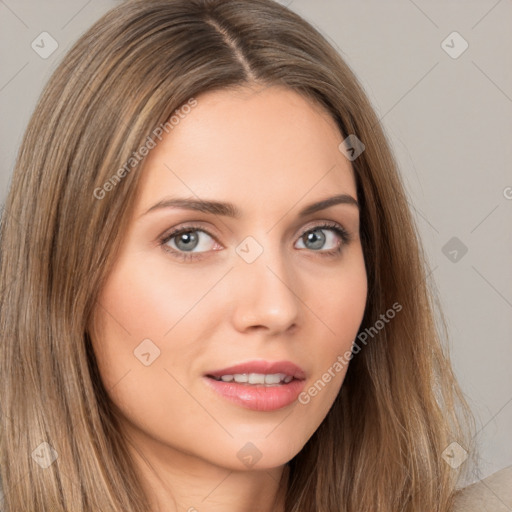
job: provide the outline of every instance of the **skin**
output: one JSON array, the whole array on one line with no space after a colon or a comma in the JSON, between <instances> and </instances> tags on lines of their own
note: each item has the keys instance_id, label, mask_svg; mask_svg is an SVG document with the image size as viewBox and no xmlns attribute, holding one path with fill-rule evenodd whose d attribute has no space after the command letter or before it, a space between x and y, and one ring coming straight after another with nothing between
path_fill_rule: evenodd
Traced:
<instances>
[{"instance_id":1,"label":"skin","mask_svg":"<svg viewBox=\"0 0 512 512\"><path fill-rule=\"evenodd\" d=\"M296 402L277 411L261 412L249 410L226 400L203 383L204 373L250 360L293 361L307 373L306 391L333 365L339 355L351 349L362 319L367 295L367 279L359 233L359 209L351 204L338 204L300 219L297 212L307 205L344 192L357 199L353 167L338 148L343 138L332 118L318 105L286 88L246 88L210 92L197 97L198 105L149 152L133 213L118 258L99 296L91 337L104 387L122 414L121 428L131 441L130 445L142 482L152 499L152 510L203 512L270 512L283 511L283 488L277 484L287 463L299 452L324 419L341 388L347 365L307 404ZM178 208L161 208L145 213L150 207L169 196L233 202L242 214L239 219ZM191 222L207 232L195 231L200 243L191 250L201 258L184 261L164 248L183 249L183 235L162 244L161 239L174 228L188 226ZM302 236L324 221L335 222L347 230L352 239L347 244L331 229L320 230L326 240L319 250ZM247 236L252 236L264 250L250 265L235 250ZM160 355L147 367L133 353L144 339L149 339L160 349ZM243 463L236 455L250 441L262 455L252 467ZM341 253L330 257L324 253L341 245Z\"/></svg>"}]
</instances>

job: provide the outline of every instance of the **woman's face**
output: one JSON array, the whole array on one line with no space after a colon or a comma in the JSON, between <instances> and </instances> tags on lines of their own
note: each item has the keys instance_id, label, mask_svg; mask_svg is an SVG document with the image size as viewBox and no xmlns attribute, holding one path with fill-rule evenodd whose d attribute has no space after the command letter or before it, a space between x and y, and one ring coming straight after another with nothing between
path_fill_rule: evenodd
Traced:
<instances>
[{"instance_id":1,"label":"woman's face","mask_svg":"<svg viewBox=\"0 0 512 512\"><path fill-rule=\"evenodd\" d=\"M322 109L291 90L274 87L259 90L217 91L196 97L197 103L148 154L133 215L118 258L100 294L91 335L104 387L123 415L122 427L149 459L185 464L192 460L236 470L271 468L285 464L300 451L325 417L338 394L347 368L345 353L350 350L363 317L367 291L367 279L359 233L359 209L350 199L319 209L311 206L342 194L357 199L355 181L350 162L338 148L343 139L333 120ZM172 203L179 199L189 201L191 205ZM200 202L215 202L200 208Z\"/></svg>"}]
</instances>

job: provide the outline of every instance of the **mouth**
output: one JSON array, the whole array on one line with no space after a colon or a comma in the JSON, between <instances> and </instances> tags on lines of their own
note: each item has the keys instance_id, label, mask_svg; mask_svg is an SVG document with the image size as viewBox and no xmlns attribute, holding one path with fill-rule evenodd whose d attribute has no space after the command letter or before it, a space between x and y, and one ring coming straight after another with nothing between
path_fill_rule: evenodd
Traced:
<instances>
[{"instance_id":1,"label":"mouth","mask_svg":"<svg viewBox=\"0 0 512 512\"><path fill-rule=\"evenodd\" d=\"M218 381L227 382L235 382L239 384L275 386L289 383L293 380L305 380L306 374L299 366L289 361L268 362L270 361L257 360L244 363L213 371L207 373L205 376Z\"/></svg>"},{"instance_id":2,"label":"mouth","mask_svg":"<svg viewBox=\"0 0 512 512\"><path fill-rule=\"evenodd\" d=\"M228 382L234 382L251 386L257 385L272 386L287 384L294 380L293 376L282 373L270 374L248 373L240 373L238 374L227 374L220 377L216 377L212 375L208 375L206 376L217 381Z\"/></svg>"},{"instance_id":3,"label":"mouth","mask_svg":"<svg viewBox=\"0 0 512 512\"><path fill-rule=\"evenodd\" d=\"M299 366L287 361L279 362L253 361L210 372L204 375L206 381L210 388L222 397L239 406L258 411L271 411L285 407L294 402L304 387L306 374Z\"/></svg>"}]
</instances>

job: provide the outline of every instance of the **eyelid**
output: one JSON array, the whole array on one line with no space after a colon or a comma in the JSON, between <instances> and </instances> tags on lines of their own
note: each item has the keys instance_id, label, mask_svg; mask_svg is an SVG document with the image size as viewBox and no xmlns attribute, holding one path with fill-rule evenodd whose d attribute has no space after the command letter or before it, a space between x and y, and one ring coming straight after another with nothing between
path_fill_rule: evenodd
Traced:
<instances>
[{"instance_id":1,"label":"eyelid","mask_svg":"<svg viewBox=\"0 0 512 512\"><path fill-rule=\"evenodd\" d=\"M181 224L177 227L171 228L167 230L161 235L157 238L160 240L164 239L168 239L177 234L188 231L199 231L203 232L207 234L212 238L216 239L216 235L214 235L210 229L200 224L196 224L193 220L190 223L186 222L183 224Z\"/></svg>"}]
</instances>

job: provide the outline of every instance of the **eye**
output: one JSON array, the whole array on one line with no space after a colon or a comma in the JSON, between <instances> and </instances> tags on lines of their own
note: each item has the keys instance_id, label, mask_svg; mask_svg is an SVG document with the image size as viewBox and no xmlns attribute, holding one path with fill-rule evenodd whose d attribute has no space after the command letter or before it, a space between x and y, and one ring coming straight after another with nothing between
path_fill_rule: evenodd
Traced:
<instances>
[{"instance_id":1,"label":"eye","mask_svg":"<svg viewBox=\"0 0 512 512\"><path fill-rule=\"evenodd\" d=\"M298 243L302 244L302 248L310 249L315 252L319 252L326 255L335 255L340 253L344 245L345 245L351 240L349 233L337 223L325 223L309 229L299 238ZM338 239L341 239L341 243ZM328 247L325 247L326 243Z\"/></svg>"},{"instance_id":2,"label":"eye","mask_svg":"<svg viewBox=\"0 0 512 512\"><path fill-rule=\"evenodd\" d=\"M214 250L212 246L215 246L216 240L207 232L203 229L197 226L187 226L175 230L165 236L160 242L165 250L183 259L188 259L198 257L198 253L208 252L210 250Z\"/></svg>"}]
</instances>

